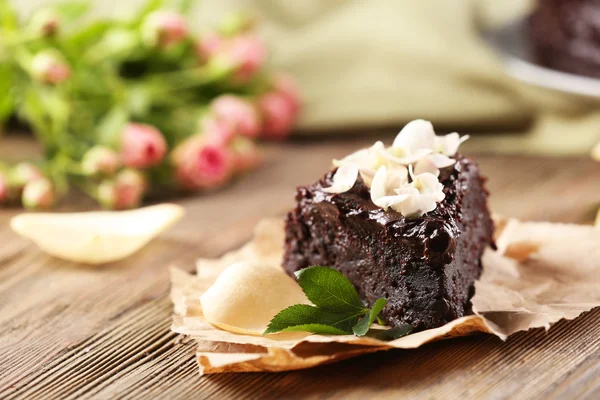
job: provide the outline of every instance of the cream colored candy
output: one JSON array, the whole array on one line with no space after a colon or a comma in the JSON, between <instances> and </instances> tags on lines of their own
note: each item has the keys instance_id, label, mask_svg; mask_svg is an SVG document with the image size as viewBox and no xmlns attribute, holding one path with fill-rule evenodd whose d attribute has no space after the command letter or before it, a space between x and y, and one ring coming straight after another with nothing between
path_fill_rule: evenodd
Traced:
<instances>
[{"instance_id":1,"label":"cream colored candy","mask_svg":"<svg viewBox=\"0 0 600 400\"><path fill-rule=\"evenodd\" d=\"M261 335L266 329L270 321L279 311L296 304L310 304L300 287L292 278L285 274L281 268L257 262L237 262L225 269L210 288L202 295L200 299L204 316L209 323L230 332L255 335Z\"/></svg>"},{"instance_id":2,"label":"cream colored candy","mask_svg":"<svg viewBox=\"0 0 600 400\"><path fill-rule=\"evenodd\" d=\"M182 207L174 204L163 204L129 211L110 211L67 213L27 213L16 216L11 220L11 228L23 237L30 239L44 251L56 257L67 260L87 264L101 264L118 261L132 255L143 247L160 233L180 220L184 212Z\"/></svg>"}]
</instances>

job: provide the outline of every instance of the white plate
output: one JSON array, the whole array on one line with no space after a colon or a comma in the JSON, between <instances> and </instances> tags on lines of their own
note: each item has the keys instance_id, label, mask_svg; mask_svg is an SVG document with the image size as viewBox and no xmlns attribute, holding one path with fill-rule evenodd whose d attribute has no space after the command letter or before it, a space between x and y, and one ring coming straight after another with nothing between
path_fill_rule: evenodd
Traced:
<instances>
[{"instance_id":1,"label":"white plate","mask_svg":"<svg viewBox=\"0 0 600 400\"><path fill-rule=\"evenodd\" d=\"M600 79L573 74L551 69L537 64L534 58L530 40L527 30L527 21L523 19L509 24L499 29L486 33L486 39L501 56L504 61L507 73L515 78L530 84L569 93L592 97L600 98Z\"/></svg>"}]
</instances>

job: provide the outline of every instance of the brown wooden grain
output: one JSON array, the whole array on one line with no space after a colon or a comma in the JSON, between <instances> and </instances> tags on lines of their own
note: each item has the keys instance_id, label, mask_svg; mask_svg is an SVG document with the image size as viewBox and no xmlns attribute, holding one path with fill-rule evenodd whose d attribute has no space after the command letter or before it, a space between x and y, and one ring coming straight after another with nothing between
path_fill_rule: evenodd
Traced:
<instances>
[{"instance_id":1,"label":"brown wooden grain","mask_svg":"<svg viewBox=\"0 0 600 400\"><path fill-rule=\"evenodd\" d=\"M335 398L352 399L375 398L494 398L600 399L600 308L575 320L558 322L548 333L540 330L514 335L506 343L487 335L431 344L419 349L375 354L309 370L277 374L223 375L200 377L194 359L193 344L169 332L171 305L168 299L168 265L173 263L191 269L196 256L217 256L249 239L254 224L263 217L281 215L292 205L295 185L315 180L328 166L332 157L339 157L367 142L356 138L349 142L334 140L312 143L300 142L269 146L266 165L259 171L243 178L224 190L205 196L180 199L188 214L179 225L132 258L104 267L84 267L47 257L28 242L15 236L8 228L8 219L19 210L4 209L0 213L0 399L22 399L129 398L133 399L224 398ZM600 201L600 165L584 159L548 159L481 155L476 157L489 180L492 209L502 214L526 219L590 223ZM6 140L0 148L0 157L13 153L36 154L22 139ZM88 202L63 205L63 209L89 208Z\"/></svg>"}]
</instances>

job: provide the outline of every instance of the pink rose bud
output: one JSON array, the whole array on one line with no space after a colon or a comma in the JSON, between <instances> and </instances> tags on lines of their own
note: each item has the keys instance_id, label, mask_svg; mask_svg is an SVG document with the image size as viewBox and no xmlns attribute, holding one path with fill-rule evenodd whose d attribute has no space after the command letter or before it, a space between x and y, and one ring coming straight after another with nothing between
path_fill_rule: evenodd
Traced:
<instances>
[{"instance_id":1,"label":"pink rose bud","mask_svg":"<svg viewBox=\"0 0 600 400\"><path fill-rule=\"evenodd\" d=\"M286 98L288 102L293 106L294 112L298 112L300 108L301 102L300 90L299 90L298 86L292 77L288 75L279 73L274 76L273 81L273 85L274 91L279 93Z\"/></svg>"},{"instance_id":2,"label":"pink rose bud","mask_svg":"<svg viewBox=\"0 0 600 400\"><path fill-rule=\"evenodd\" d=\"M0 172L0 204L8 200L9 195L9 191L8 184L6 177L2 174Z\"/></svg>"},{"instance_id":3,"label":"pink rose bud","mask_svg":"<svg viewBox=\"0 0 600 400\"><path fill-rule=\"evenodd\" d=\"M263 42L256 36L252 34L246 34L231 38L226 50L226 56L235 68L234 79L238 82L246 82L255 76L257 72L261 69L265 61L267 52Z\"/></svg>"},{"instance_id":4,"label":"pink rose bud","mask_svg":"<svg viewBox=\"0 0 600 400\"><path fill-rule=\"evenodd\" d=\"M31 65L31 72L33 77L37 80L44 83L52 85L58 84L70 78L71 74L71 70L62 57L57 51L47 50L36 54L33 58Z\"/></svg>"},{"instance_id":5,"label":"pink rose bud","mask_svg":"<svg viewBox=\"0 0 600 400\"><path fill-rule=\"evenodd\" d=\"M81 167L84 174L89 175L96 175L100 174L111 175L115 173L120 167L120 158L117 152L107 146L97 145L87 151L84 155L81 162Z\"/></svg>"},{"instance_id":6,"label":"pink rose bud","mask_svg":"<svg viewBox=\"0 0 600 400\"><path fill-rule=\"evenodd\" d=\"M29 23L29 25L32 31L40 35L40 36L49 37L55 36L58 32L60 28L60 19L59 15L55 11L48 9L43 9L34 13Z\"/></svg>"},{"instance_id":7,"label":"pink rose bud","mask_svg":"<svg viewBox=\"0 0 600 400\"><path fill-rule=\"evenodd\" d=\"M147 45L151 47L166 47L180 43L188 36L187 20L181 15L175 12L160 10L152 13L145 19L142 29L142 36Z\"/></svg>"},{"instance_id":8,"label":"pink rose bud","mask_svg":"<svg viewBox=\"0 0 600 400\"><path fill-rule=\"evenodd\" d=\"M223 39L216 33L207 33L202 35L196 44L196 53L199 58L204 62L205 62L216 54L222 49L223 45Z\"/></svg>"},{"instance_id":9,"label":"pink rose bud","mask_svg":"<svg viewBox=\"0 0 600 400\"><path fill-rule=\"evenodd\" d=\"M209 189L221 186L229 181L233 172L233 159L231 154L226 147L208 142L203 136L194 136L182 143L173 154L173 161L175 169L175 175L176 179L182 188L189 190Z\"/></svg>"},{"instance_id":10,"label":"pink rose bud","mask_svg":"<svg viewBox=\"0 0 600 400\"><path fill-rule=\"evenodd\" d=\"M131 169L127 169L118 173L114 179L104 181L98 186L97 193L97 198L99 202L103 207L108 209L123 210L137 207L141 202L147 187L147 183L142 173L139 171Z\"/></svg>"},{"instance_id":11,"label":"pink rose bud","mask_svg":"<svg viewBox=\"0 0 600 400\"><path fill-rule=\"evenodd\" d=\"M243 137L236 137L230 145L234 166L234 170L237 172L244 172L252 170L261 165L264 159L257 145L253 140Z\"/></svg>"},{"instance_id":12,"label":"pink rose bud","mask_svg":"<svg viewBox=\"0 0 600 400\"><path fill-rule=\"evenodd\" d=\"M277 139L282 139L288 136L292 128L296 118L296 112L294 104L289 101L285 96L277 92L269 92L260 97L259 102L259 106L261 110L263 119L263 133L266 138Z\"/></svg>"},{"instance_id":13,"label":"pink rose bud","mask_svg":"<svg viewBox=\"0 0 600 400\"><path fill-rule=\"evenodd\" d=\"M25 208L32 209L46 209L50 208L55 204L56 198L54 187L48 179L43 178L42 178L28 182L24 187L22 195L22 203Z\"/></svg>"},{"instance_id":14,"label":"pink rose bud","mask_svg":"<svg viewBox=\"0 0 600 400\"><path fill-rule=\"evenodd\" d=\"M167 152L167 143L161 132L153 126L139 123L129 123L125 128L121 138L121 156L124 165L134 168L143 169L160 164Z\"/></svg>"},{"instance_id":15,"label":"pink rose bud","mask_svg":"<svg viewBox=\"0 0 600 400\"><path fill-rule=\"evenodd\" d=\"M236 138L236 131L231 123L226 120L217 118L212 115L204 118L200 124L200 134L210 143L219 146L225 146L232 141L235 136Z\"/></svg>"},{"instance_id":16,"label":"pink rose bud","mask_svg":"<svg viewBox=\"0 0 600 400\"><path fill-rule=\"evenodd\" d=\"M260 122L258 113L253 104L243 98L233 95L222 95L214 99L211 105L211 110L218 119L224 120L231 124L237 133L243 136L253 138L258 136L260 132Z\"/></svg>"},{"instance_id":17,"label":"pink rose bud","mask_svg":"<svg viewBox=\"0 0 600 400\"><path fill-rule=\"evenodd\" d=\"M26 185L31 182L45 178L43 174L39 168L32 164L27 162L21 162L12 167L9 173L9 188L19 193L23 190Z\"/></svg>"}]
</instances>

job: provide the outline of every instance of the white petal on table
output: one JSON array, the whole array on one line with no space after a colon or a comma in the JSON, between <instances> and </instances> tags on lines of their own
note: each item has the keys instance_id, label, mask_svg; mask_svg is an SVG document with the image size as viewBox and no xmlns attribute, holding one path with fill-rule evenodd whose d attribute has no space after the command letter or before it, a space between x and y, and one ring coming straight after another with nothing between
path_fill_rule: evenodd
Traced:
<instances>
[{"instance_id":1,"label":"white petal on table","mask_svg":"<svg viewBox=\"0 0 600 400\"><path fill-rule=\"evenodd\" d=\"M160 233L173 225L181 219L184 212L182 207L174 204L163 204L127 211L109 211L66 213L26 213L13 217L11 221L11 228L23 237L30 239L44 251L61 259L87 264L102 264L118 261L132 255L147 244Z\"/></svg>"}]
</instances>

